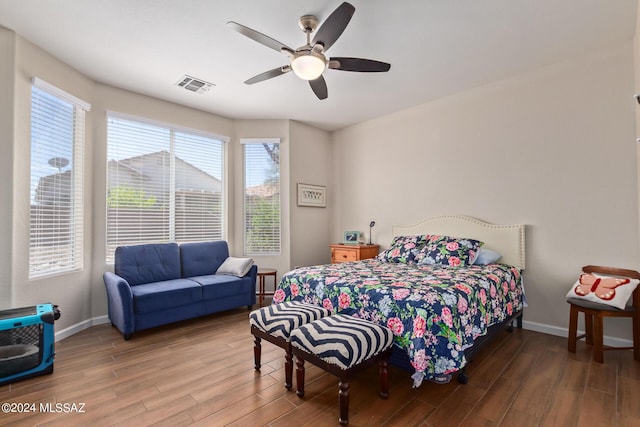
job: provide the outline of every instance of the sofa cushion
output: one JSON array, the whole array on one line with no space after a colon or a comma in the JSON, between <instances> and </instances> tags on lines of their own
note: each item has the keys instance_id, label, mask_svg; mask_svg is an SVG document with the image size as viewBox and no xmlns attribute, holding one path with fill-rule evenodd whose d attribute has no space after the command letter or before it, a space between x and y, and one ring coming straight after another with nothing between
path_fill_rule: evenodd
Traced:
<instances>
[{"instance_id":1,"label":"sofa cushion","mask_svg":"<svg viewBox=\"0 0 640 427\"><path fill-rule=\"evenodd\" d=\"M180 279L180 257L179 248L176 243L167 243L163 244L148 244L116 247L115 256L114 270L117 275L123 278L132 286L143 284L176 279Z\"/></svg>"},{"instance_id":2,"label":"sofa cushion","mask_svg":"<svg viewBox=\"0 0 640 427\"><path fill-rule=\"evenodd\" d=\"M203 242L183 243L180 247L180 258L182 266L182 277L189 277L209 275L214 274L220 266L229 256L228 246L226 241L215 241L211 242Z\"/></svg>"},{"instance_id":3,"label":"sofa cushion","mask_svg":"<svg viewBox=\"0 0 640 427\"><path fill-rule=\"evenodd\" d=\"M202 288L200 284L194 281L187 279L176 279L174 280L162 281L154 283L143 284L131 287L134 299L134 312L139 313L153 312L162 310L200 302L202 298Z\"/></svg>"},{"instance_id":4,"label":"sofa cushion","mask_svg":"<svg viewBox=\"0 0 640 427\"><path fill-rule=\"evenodd\" d=\"M201 276L191 277L190 279L202 285L203 300L208 300L241 294L246 294L251 292L252 284L251 278L239 278L235 276L227 275L207 275L205 276Z\"/></svg>"}]
</instances>

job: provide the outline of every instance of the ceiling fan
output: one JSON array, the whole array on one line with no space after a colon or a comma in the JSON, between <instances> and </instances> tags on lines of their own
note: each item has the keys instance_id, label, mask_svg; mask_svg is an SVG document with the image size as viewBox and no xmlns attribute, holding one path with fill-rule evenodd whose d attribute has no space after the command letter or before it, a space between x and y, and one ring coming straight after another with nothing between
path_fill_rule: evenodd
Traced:
<instances>
[{"instance_id":1,"label":"ceiling fan","mask_svg":"<svg viewBox=\"0 0 640 427\"><path fill-rule=\"evenodd\" d=\"M306 34L306 44L294 50L278 41L257 31L232 21L227 23L231 28L243 35L263 45L283 53L289 57L289 64L259 74L245 81L245 84L253 84L288 73L292 71L300 78L308 81L315 95L320 99L326 99L328 95L327 87L323 74L326 68L338 70L358 72L388 72L391 64L375 60L349 57L328 57L324 54L337 40L344 31L355 11L355 7L348 2L344 2L332 12L322 25L318 28L318 19L312 15L304 15L299 20L299 26ZM313 39L311 41L311 33L318 29Z\"/></svg>"}]
</instances>

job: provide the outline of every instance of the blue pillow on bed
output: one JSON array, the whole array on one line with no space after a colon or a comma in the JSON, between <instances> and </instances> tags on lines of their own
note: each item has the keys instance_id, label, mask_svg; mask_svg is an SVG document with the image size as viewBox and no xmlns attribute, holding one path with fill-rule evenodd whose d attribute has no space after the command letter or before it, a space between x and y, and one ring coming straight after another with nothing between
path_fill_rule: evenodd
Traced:
<instances>
[{"instance_id":1,"label":"blue pillow on bed","mask_svg":"<svg viewBox=\"0 0 640 427\"><path fill-rule=\"evenodd\" d=\"M465 238L458 238L447 236L443 236L431 235L418 257L420 265L442 265L456 267L463 267L471 265L475 261L481 247L484 243L477 240Z\"/></svg>"},{"instance_id":2,"label":"blue pillow on bed","mask_svg":"<svg viewBox=\"0 0 640 427\"><path fill-rule=\"evenodd\" d=\"M500 253L494 251L489 249L481 248L473 264L476 265L487 265L498 261L502 256Z\"/></svg>"},{"instance_id":3,"label":"blue pillow on bed","mask_svg":"<svg viewBox=\"0 0 640 427\"><path fill-rule=\"evenodd\" d=\"M419 261L416 258L421 251L430 235L414 235L412 236L396 236L392 242L389 248L378 255L377 259L383 262L398 263L415 264Z\"/></svg>"}]
</instances>

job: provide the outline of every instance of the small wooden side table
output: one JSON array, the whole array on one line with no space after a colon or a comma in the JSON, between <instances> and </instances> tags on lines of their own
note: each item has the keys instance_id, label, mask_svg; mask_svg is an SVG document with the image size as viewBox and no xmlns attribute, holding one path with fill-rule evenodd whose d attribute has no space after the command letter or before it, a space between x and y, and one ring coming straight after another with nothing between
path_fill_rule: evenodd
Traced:
<instances>
[{"instance_id":1,"label":"small wooden side table","mask_svg":"<svg viewBox=\"0 0 640 427\"><path fill-rule=\"evenodd\" d=\"M331 263L335 263L359 261L366 259L372 258L378 255L379 245L375 244L369 245L336 244L335 244L330 244L331 252Z\"/></svg>"},{"instance_id":2,"label":"small wooden side table","mask_svg":"<svg viewBox=\"0 0 640 427\"><path fill-rule=\"evenodd\" d=\"M273 276L274 284L274 292L277 285L277 270L272 268L259 268L257 272L258 279L259 283L259 303L261 307L265 295L273 295L273 292L265 292L265 276Z\"/></svg>"}]
</instances>

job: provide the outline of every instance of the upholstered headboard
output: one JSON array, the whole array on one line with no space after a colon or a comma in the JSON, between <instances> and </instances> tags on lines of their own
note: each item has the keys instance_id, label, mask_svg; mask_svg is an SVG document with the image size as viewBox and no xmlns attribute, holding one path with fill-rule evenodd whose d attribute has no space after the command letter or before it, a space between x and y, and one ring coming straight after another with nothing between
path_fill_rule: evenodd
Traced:
<instances>
[{"instance_id":1,"label":"upholstered headboard","mask_svg":"<svg viewBox=\"0 0 640 427\"><path fill-rule=\"evenodd\" d=\"M525 225L521 224L515 225L499 225L488 223L472 217L460 215L439 216L426 219L417 224L404 226L398 225L392 226L392 236L425 234L444 235L455 237L476 239L485 243L483 247L496 251L502 255L499 262L525 269Z\"/></svg>"}]
</instances>

